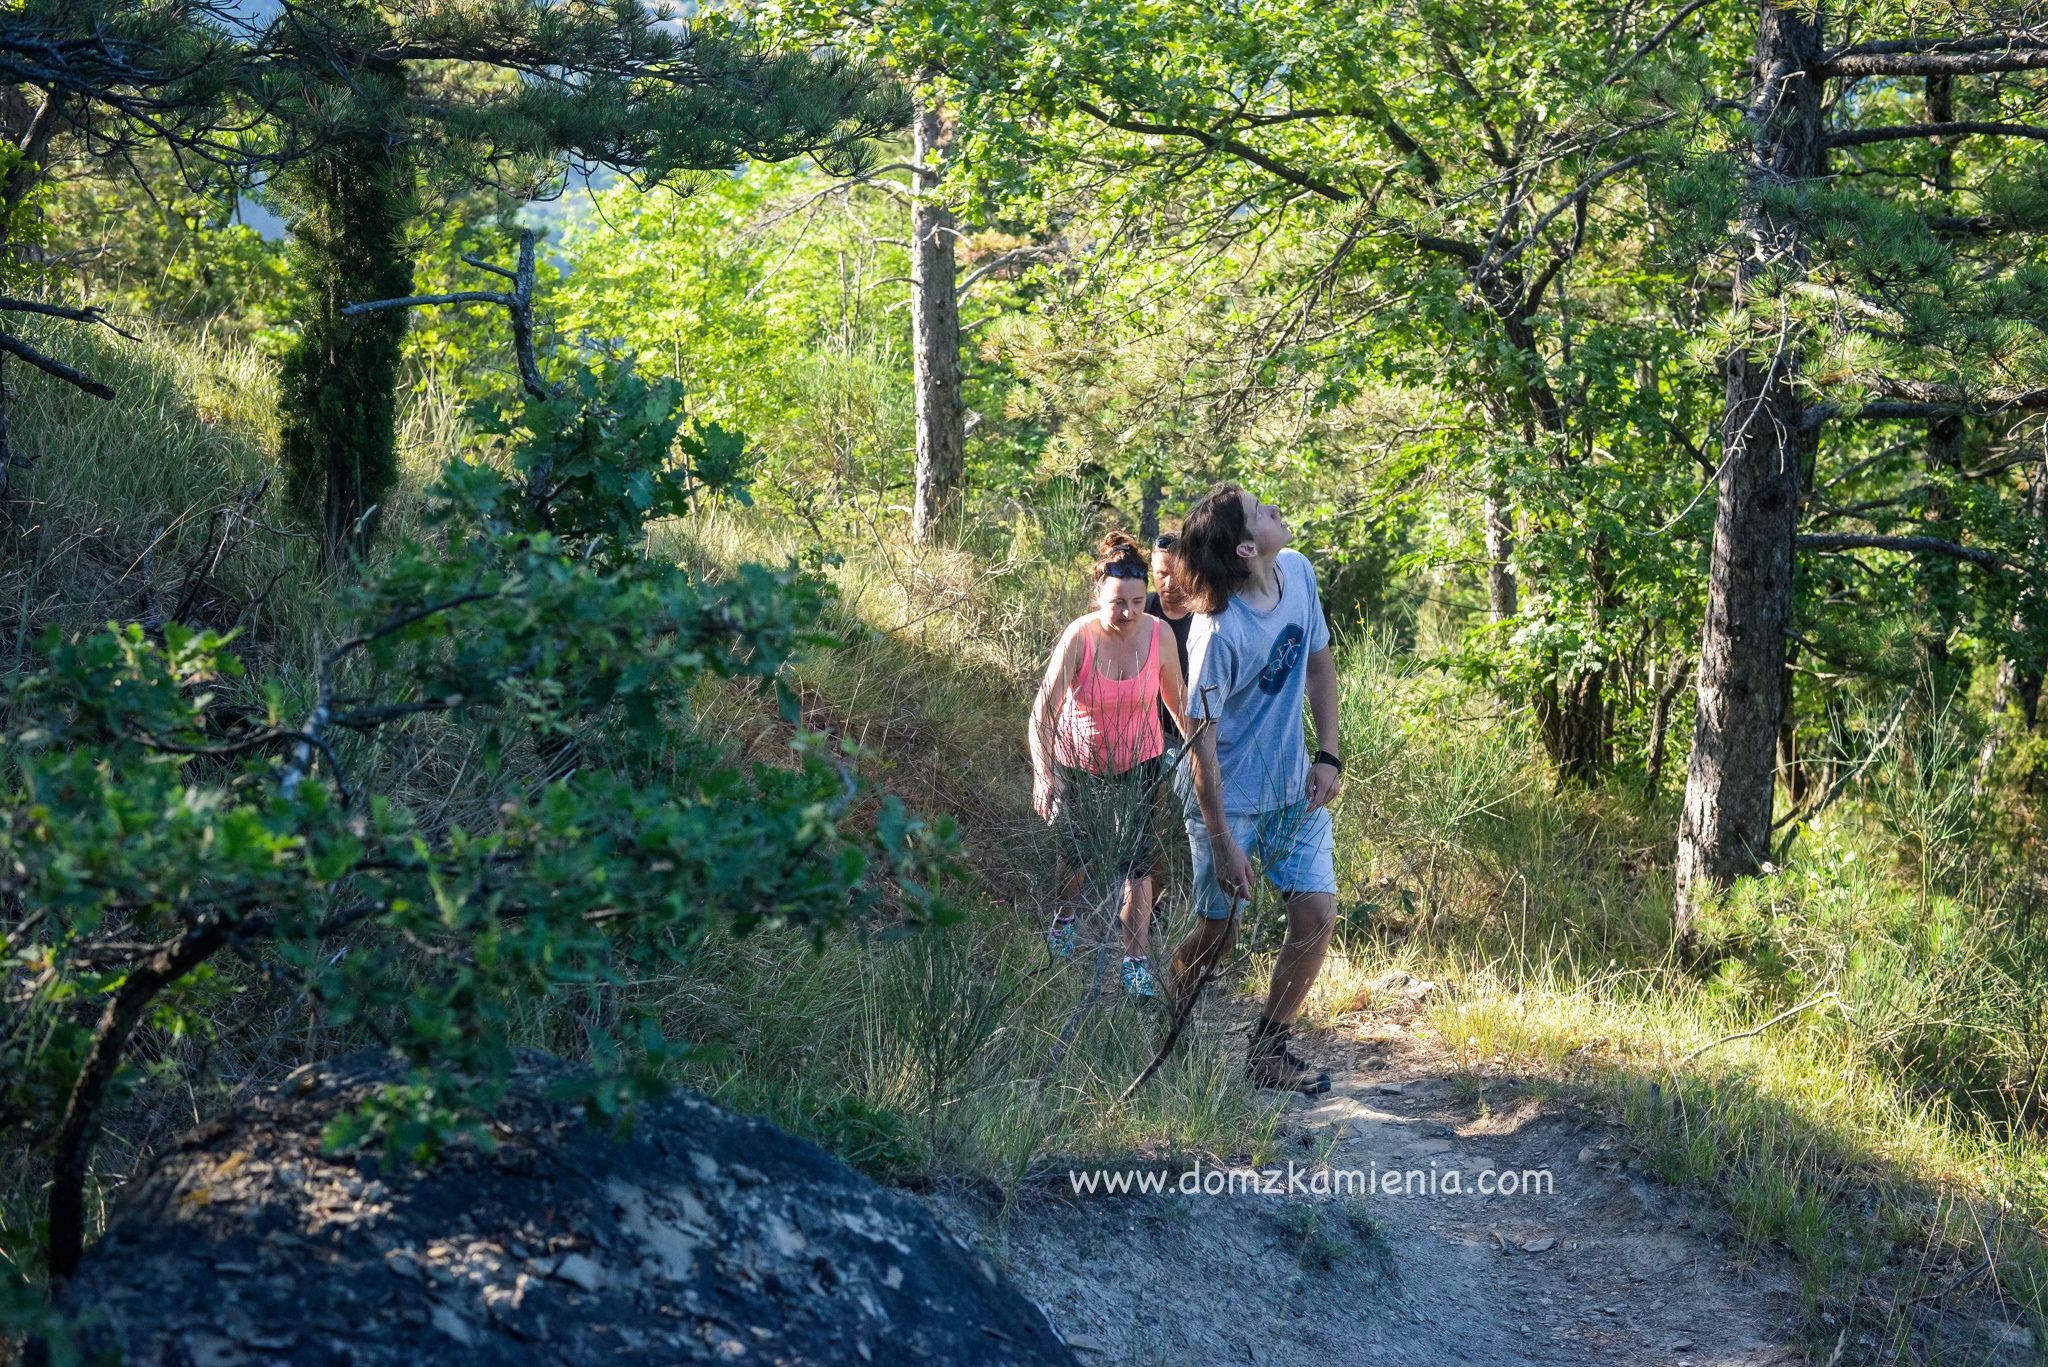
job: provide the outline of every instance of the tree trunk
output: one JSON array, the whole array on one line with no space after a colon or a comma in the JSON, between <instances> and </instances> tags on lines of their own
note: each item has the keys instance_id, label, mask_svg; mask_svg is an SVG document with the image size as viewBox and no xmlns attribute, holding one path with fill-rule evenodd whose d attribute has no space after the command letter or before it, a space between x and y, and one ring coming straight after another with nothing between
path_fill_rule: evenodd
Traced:
<instances>
[{"instance_id":1,"label":"tree trunk","mask_svg":"<svg viewBox=\"0 0 2048 1367\"><path fill-rule=\"evenodd\" d=\"M56 135L69 125L62 97L45 96L33 111L28 108L26 87L8 86L0 100L0 122L4 122L4 138L22 153L21 159L0 187L0 205L11 211L45 178L50 144Z\"/></svg>"},{"instance_id":2,"label":"tree trunk","mask_svg":"<svg viewBox=\"0 0 2048 1367\"><path fill-rule=\"evenodd\" d=\"M1768 856L1787 631L1792 595L1793 547L1803 461L1811 444L1797 387L1801 357L1784 308L1768 296L1770 275L1800 267L1805 251L1796 211L1782 200L1822 171L1822 82L1810 75L1823 56L1819 16L1765 1L1760 10L1744 204L1739 233L1734 305L1753 311L1753 330L1726 358L1727 387L1708 598L1699 661L1696 719L1676 861L1676 931L1687 940L1703 896L1757 871Z\"/></svg>"},{"instance_id":3,"label":"tree trunk","mask_svg":"<svg viewBox=\"0 0 2048 1367\"><path fill-rule=\"evenodd\" d=\"M1998 750L2011 726L2010 712L2016 702L2023 716L2022 733L2031 731L2036 723L2043 680L2043 661L2037 653L2024 658L2006 657L2001 660L1990 722L1978 759L1972 796L1981 795L1990 777ZM2034 471L2026 497L2025 510L2039 524L2048 524L2048 456ZM2015 634L2025 638L2029 613L2025 601L2010 621Z\"/></svg>"},{"instance_id":4,"label":"tree trunk","mask_svg":"<svg viewBox=\"0 0 2048 1367\"><path fill-rule=\"evenodd\" d=\"M1795 701L1795 673L1792 667L1797 655L1797 646L1788 646L1781 676L1782 683L1777 748L1777 765L1785 786L1789 809L1796 810L1805 802L1809 788L1806 771L1797 746Z\"/></svg>"},{"instance_id":5,"label":"tree trunk","mask_svg":"<svg viewBox=\"0 0 2048 1367\"><path fill-rule=\"evenodd\" d=\"M952 134L936 99L926 97L917 110L914 125L916 199L912 211L911 276L916 445L911 538L925 543L956 502L964 470L964 412L962 400L956 274L956 233L952 214L932 200L943 175L941 160Z\"/></svg>"},{"instance_id":6,"label":"tree trunk","mask_svg":"<svg viewBox=\"0 0 2048 1367\"><path fill-rule=\"evenodd\" d=\"M1598 668L1564 673L1536 694L1537 728L1560 781L1575 780L1590 787L1598 782L1607 756L1606 711L1603 694L1604 670Z\"/></svg>"},{"instance_id":7,"label":"tree trunk","mask_svg":"<svg viewBox=\"0 0 2048 1367\"><path fill-rule=\"evenodd\" d=\"M288 497L320 529L324 562L335 568L368 551L381 508L398 479L396 397L407 318L400 309L349 320L340 311L349 304L411 295L413 275L404 235L417 201L413 163L403 149L394 152L380 135L341 139L286 168L274 181L292 216L291 267L312 308L280 364L281 454ZM362 75L363 83L403 81L399 74L379 72Z\"/></svg>"},{"instance_id":8,"label":"tree trunk","mask_svg":"<svg viewBox=\"0 0 2048 1367\"><path fill-rule=\"evenodd\" d=\"M1654 796L1662 777L1671 708L1690 674L1691 660L1681 654L1672 661L1667 679L1655 695L1646 774L1649 787Z\"/></svg>"},{"instance_id":9,"label":"tree trunk","mask_svg":"<svg viewBox=\"0 0 2048 1367\"><path fill-rule=\"evenodd\" d=\"M1163 493L1160 479L1155 476L1146 476L1142 489L1140 517L1140 539L1148 549L1156 542L1159 534L1159 514Z\"/></svg>"},{"instance_id":10,"label":"tree trunk","mask_svg":"<svg viewBox=\"0 0 2048 1367\"><path fill-rule=\"evenodd\" d=\"M1927 122L1946 123L1954 120L1952 75L1925 77L1924 99ZM1939 140L1935 148L1933 181L1936 191L1943 196L1951 195L1953 188L1953 144L1948 140Z\"/></svg>"},{"instance_id":11,"label":"tree trunk","mask_svg":"<svg viewBox=\"0 0 2048 1367\"><path fill-rule=\"evenodd\" d=\"M1498 623L1514 617L1517 611L1517 585L1509 563L1513 549L1511 513L1507 507L1505 494L1496 487L1488 490L1482 507L1487 558L1487 586L1491 620Z\"/></svg>"}]
</instances>

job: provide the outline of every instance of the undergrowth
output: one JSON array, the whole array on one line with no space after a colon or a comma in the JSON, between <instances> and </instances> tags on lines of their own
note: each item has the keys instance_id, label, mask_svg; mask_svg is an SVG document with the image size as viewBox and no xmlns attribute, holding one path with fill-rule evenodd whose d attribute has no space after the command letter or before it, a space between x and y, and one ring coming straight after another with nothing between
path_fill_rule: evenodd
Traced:
<instances>
[{"instance_id":1,"label":"undergrowth","mask_svg":"<svg viewBox=\"0 0 2048 1367\"><path fill-rule=\"evenodd\" d=\"M2038 987L2048 956L2029 873L1995 854L1972 780L1978 749L1937 698L1911 709L1902 742L1866 767L1769 876L1741 886L1705 922L1697 961L1671 952L1671 797L1622 774L1598 793L1553 791L1521 717L1371 636L1340 647L1347 782L1338 818L1340 944L1308 1009L1312 1026L1354 1031L1374 1006L1373 979L1398 967L1440 985L1426 1025L1477 1088L1504 1072L1551 1079L1627 1122L1639 1163L1722 1210L1740 1258L1791 1253L1821 1346L1879 1360L1923 1353L1964 1305L2042 1322L2048 1187L2040 1129L2048 1021ZM841 649L818 652L794 680L806 729L829 732L911 805L960 819L977 879L966 923L936 938L862 924L819 941L775 932L713 941L687 970L633 983L609 1000L552 1000L533 1010L523 1037L574 1058L631 997L700 1049L679 1080L817 1139L866 1171L907 1183L964 1182L1007 1197L1080 1156L1272 1155L1286 1108L1248 1092L1232 1054L1241 1003L1215 1002L1156 1081L1125 1108L1111 1104L1156 1045L1156 1019L1110 990L1055 1065L1052 1046L1094 971L1093 943L1069 962L1049 960L1039 933L1052 907L1053 844L1030 811L1023 711L1049 645L1085 602L1079 558L1097 528L1091 510L1050 498L1039 508L991 509L955 547L909 547L886 509L843 508L829 556L806 530L727 506L660 530L649 548L715 573L743 559L810 561L835 583ZM9 675L27 667L40 632L165 613L197 585L195 610L279 663L307 659L330 619L312 544L247 494L275 471L269 372L249 354L146 343L79 342L76 358L121 390L115 405L26 385L13 428L37 469L18 478L0 561ZM142 1084L105 1150L107 1191L171 1132L310 1058L351 1045L259 973L224 967L211 1036L146 1041ZM700 728L765 763L785 757L792 732L769 698L727 685L696 699ZM476 758L426 718L378 758L413 775L424 811L456 801ZM415 489L467 430L453 403L417 393L408 411L407 487ZM1376 1231L1335 1219L1299 1233L1317 1257L1381 1256ZM1186 853L1169 837L1157 947L1187 927ZM1250 909L1239 992L1260 983L1280 911L1268 895ZM12 1163L4 1203L11 1224L32 1206L33 1174Z\"/></svg>"}]
</instances>

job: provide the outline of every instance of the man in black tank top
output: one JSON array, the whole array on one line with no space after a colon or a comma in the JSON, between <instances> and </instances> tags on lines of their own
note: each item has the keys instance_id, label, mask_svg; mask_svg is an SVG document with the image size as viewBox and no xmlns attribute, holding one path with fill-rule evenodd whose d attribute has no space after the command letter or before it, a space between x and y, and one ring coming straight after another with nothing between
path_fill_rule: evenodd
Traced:
<instances>
[{"instance_id":1,"label":"man in black tank top","mask_svg":"<svg viewBox=\"0 0 2048 1367\"><path fill-rule=\"evenodd\" d=\"M1189 663L1189 635L1193 620L1192 610L1182 597L1178 585L1179 566L1175 554L1178 538L1175 534L1165 532L1156 538L1152 556L1153 583L1157 587L1146 597L1144 611L1164 622L1173 635L1184 680ZM1181 737L1170 710L1163 701L1160 705L1161 720L1169 752L1179 749Z\"/></svg>"},{"instance_id":2,"label":"man in black tank top","mask_svg":"<svg viewBox=\"0 0 2048 1367\"><path fill-rule=\"evenodd\" d=\"M1156 537L1151 560L1154 589L1146 598L1144 612L1161 620L1171 632L1184 680L1189 661L1189 635L1195 616L1179 590L1180 567L1175 552L1178 541L1176 534L1166 533ZM1165 748L1164 758L1168 779L1155 789L1154 827L1157 832L1169 808L1177 810L1180 803L1172 776L1179 761L1183 737L1172 713L1162 699L1160 709ZM1164 899L1168 866L1164 859L1154 859L1152 871L1154 915Z\"/></svg>"}]
</instances>

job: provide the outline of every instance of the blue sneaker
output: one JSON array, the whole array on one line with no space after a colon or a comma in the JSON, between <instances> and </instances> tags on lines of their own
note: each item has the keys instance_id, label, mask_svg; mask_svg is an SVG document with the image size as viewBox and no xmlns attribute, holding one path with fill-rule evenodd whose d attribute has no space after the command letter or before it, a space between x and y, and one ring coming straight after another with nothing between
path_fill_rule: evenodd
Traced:
<instances>
[{"instance_id":1,"label":"blue sneaker","mask_svg":"<svg viewBox=\"0 0 2048 1367\"><path fill-rule=\"evenodd\" d=\"M1129 996L1151 1000L1157 996L1147 960L1141 958L1125 958L1122 963L1121 976L1123 987Z\"/></svg>"},{"instance_id":2,"label":"blue sneaker","mask_svg":"<svg viewBox=\"0 0 2048 1367\"><path fill-rule=\"evenodd\" d=\"M1064 959L1071 959L1074 952L1076 932L1075 920L1071 917L1062 919L1056 917L1047 933L1048 950L1053 957Z\"/></svg>"}]
</instances>

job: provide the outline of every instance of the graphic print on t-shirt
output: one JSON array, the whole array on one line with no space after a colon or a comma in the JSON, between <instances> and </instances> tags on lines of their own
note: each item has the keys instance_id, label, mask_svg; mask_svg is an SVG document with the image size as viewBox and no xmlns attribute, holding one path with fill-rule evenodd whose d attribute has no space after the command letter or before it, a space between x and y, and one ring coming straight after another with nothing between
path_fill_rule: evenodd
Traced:
<instances>
[{"instance_id":1,"label":"graphic print on t-shirt","mask_svg":"<svg viewBox=\"0 0 2048 1367\"><path fill-rule=\"evenodd\" d=\"M1266 695L1277 695L1284 687L1304 653L1304 630L1298 623L1290 622L1275 637L1267 662L1258 679L1258 689Z\"/></svg>"}]
</instances>

